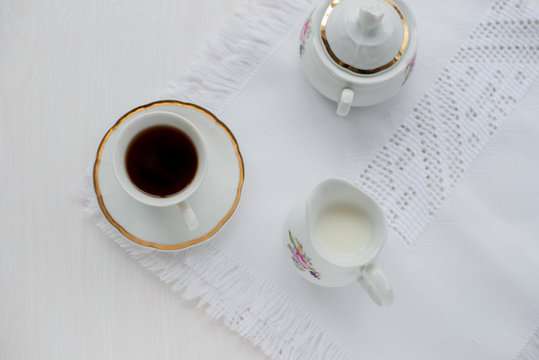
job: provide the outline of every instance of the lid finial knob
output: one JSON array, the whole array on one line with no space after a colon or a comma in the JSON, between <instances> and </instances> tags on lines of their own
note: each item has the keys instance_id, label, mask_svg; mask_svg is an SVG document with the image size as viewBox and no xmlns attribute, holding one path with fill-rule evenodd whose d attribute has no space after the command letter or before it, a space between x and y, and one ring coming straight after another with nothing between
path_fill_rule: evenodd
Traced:
<instances>
[{"instance_id":1,"label":"lid finial knob","mask_svg":"<svg viewBox=\"0 0 539 360\"><path fill-rule=\"evenodd\" d=\"M361 29L363 35L366 35L375 29L380 23L384 16L384 12L378 5L374 4L360 7L359 12L359 22Z\"/></svg>"}]
</instances>

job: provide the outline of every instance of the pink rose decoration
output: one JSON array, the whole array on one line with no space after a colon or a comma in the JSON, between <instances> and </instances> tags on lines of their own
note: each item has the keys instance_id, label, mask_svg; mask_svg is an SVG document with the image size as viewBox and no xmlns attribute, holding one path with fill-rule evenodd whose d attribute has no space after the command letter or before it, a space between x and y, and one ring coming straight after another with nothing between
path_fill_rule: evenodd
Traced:
<instances>
[{"instance_id":1,"label":"pink rose decoration","mask_svg":"<svg viewBox=\"0 0 539 360\"><path fill-rule=\"evenodd\" d=\"M307 34L307 33L309 29L309 21L307 21L303 26L301 31L300 40L303 40Z\"/></svg>"},{"instance_id":2,"label":"pink rose decoration","mask_svg":"<svg viewBox=\"0 0 539 360\"><path fill-rule=\"evenodd\" d=\"M289 229L289 237L290 241L287 246L290 251L291 255L291 259L293 260L295 266L298 270L303 271L307 270L314 278L320 280L320 274L313 266L310 259L304 252L302 244L292 234Z\"/></svg>"},{"instance_id":3,"label":"pink rose decoration","mask_svg":"<svg viewBox=\"0 0 539 360\"><path fill-rule=\"evenodd\" d=\"M293 255L294 258L303 269L305 269L309 268L310 265L309 264L300 252L296 250Z\"/></svg>"}]
</instances>

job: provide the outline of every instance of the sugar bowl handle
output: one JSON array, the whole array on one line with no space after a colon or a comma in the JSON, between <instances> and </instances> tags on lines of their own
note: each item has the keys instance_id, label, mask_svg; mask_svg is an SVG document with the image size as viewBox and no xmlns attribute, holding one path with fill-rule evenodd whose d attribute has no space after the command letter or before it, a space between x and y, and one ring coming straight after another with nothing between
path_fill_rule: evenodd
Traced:
<instances>
[{"instance_id":1,"label":"sugar bowl handle","mask_svg":"<svg viewBox=\"0 0 539 360\"><path fill-rule=\"evenodd\" d=\"M354 98L354 91L348 88L346 88L342 90L340 101L338 105L337 112L338 115L343 116L347 116L348 114Z\"/></svg>"},{"instance_id":2,"label":"sugar bowl handle","mask_svg":"<svg viewBox=\"0 0 539 360\"><path fill-rule=\"evenodd\" d=\"M381 306L390 306L393 302L393 294L391 286L387 278L380 268L376 264L372 263L361 268L361 272L362 276L357 280L361 286L369 295L375 303Z\"/></svg>"}]
</instances>

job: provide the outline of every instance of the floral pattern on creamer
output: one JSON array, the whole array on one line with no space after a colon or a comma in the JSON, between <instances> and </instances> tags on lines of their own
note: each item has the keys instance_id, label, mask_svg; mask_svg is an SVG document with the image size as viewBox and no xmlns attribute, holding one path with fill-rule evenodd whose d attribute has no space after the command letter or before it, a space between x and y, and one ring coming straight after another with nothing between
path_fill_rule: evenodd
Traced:
<instances>
[{"instance_id":1,"label":"floral pattern on creamer","mask_svg":"<svg viewBox=\"0 0 539 360\"><path fill-rule=\"evenodd\" d=\"M311 25L312 21L310 17L304 24L301 30L300 37L300 57L302 56L305 50L306 41L309 37L311 33Z\"/></svg>"},{"instance_id":2,"label":"floral pattern on creamer","mask_svg":"<svg viewBox=\"0 0 539 360\"><path fill-rule=\"evenodd\" d=\"M307 271L311 275L317 279L320 279L320 273L313 267L311 258L306 255L303 249L302 245L292 234L289 229L289 237L290 241L287 245L291 253L291 258L294 262L297 269L301 271Z\"/></svg>"},{"instance_id":3,"label":"floral pattern on creamer","mask_svg":"<svg viewBox=\"0 0 539 360\"><path fill-rule=\"evenodd\" d=\"M414 53L414 56L411 61L407 66L405 70L405 78L402 84L403 85L405 84L409 76L413 70L415 66L416 55Z\"/></svg>"}]
</instances>

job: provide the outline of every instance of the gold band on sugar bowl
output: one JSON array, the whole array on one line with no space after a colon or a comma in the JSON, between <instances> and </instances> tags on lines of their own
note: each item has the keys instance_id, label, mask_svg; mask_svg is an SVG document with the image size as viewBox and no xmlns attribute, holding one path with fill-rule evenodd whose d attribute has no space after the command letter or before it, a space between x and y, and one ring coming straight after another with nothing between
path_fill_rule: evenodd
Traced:
<instances>
[{"instance_id":1,"label":"gold band on sugar bowl","mask_svg":"<svg viewBox=\"0 0 539 360\"><path fill-rule=\"evenodd\" d=\"M360 69L346 63L339 59L333 51L327 39L326 32L326 26L329 18L335 7L343 0L333 0L327 8L324 14L321 22L320 33L322 41L327 53L334 62L341 67L358 74L371 75L387 69L396 63L402 56L408 44L409 36L409 32L408 25L402 13L396 5L390 0L384 0L395 9L403 24L404 32L403 40L399 51L393 59L387 63L374 69Z\"/></svg>"}]
</instances>

